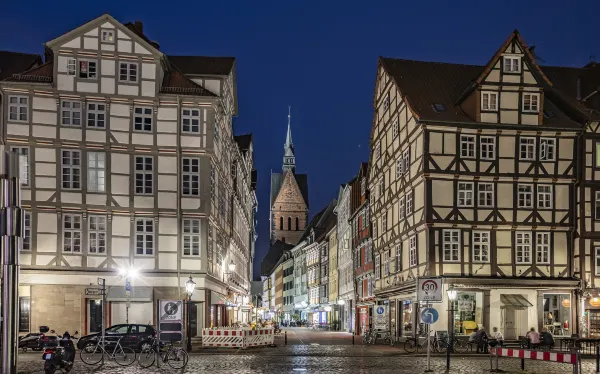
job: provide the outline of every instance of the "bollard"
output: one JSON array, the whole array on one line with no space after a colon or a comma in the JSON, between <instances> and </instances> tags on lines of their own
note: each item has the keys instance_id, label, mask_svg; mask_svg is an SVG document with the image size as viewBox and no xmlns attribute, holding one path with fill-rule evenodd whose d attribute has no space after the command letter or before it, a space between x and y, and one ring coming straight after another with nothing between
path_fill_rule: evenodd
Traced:
<instances>
[{"instance_id":1,"label":"bollard","mask_svg":"<svg viewBox=\"0 0 600 374\"><path fill-rule=\"evenodd\" d=\"M287 345L287 331L284 332L285 345Z\"/></svg>"},{"instance_id":2,"label":"bollard","mask_svg":"<svg viewBox=\"0 0 600 374\"><path fill-rule=\"evenodd\" d=\"M596 372L600 372L600 346L596 346Z\"/></svg>"},{"instance_id":3,"label":"bollard","mask_svg":"<svg viewBox=\"0 0 600 374\"><path fill-rule=\"evenodd\" d=\"M356 334L352 333L352 345L355 345L355 335Z\"/></svg>"},{"instance_id":4,"label":"bollard","mask_svg":"<svg viewBox=\"0 0 600 374\"><path fill-rule=\"evenodd\" d=\"M521 359L521 370L523 370L524 372L525 368L525 360L523 359Z\"/></svg>"}]
</instances>

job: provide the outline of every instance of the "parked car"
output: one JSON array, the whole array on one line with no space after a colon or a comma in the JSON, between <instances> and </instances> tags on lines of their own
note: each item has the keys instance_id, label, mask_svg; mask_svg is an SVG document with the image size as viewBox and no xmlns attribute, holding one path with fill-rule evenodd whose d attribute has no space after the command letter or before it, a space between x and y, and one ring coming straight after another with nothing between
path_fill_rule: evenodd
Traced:
<instances>
[{"instance_id":1,"label":"parked car","mask_svg":"<svg viewBox=\"0 0 600 374\"><path fill-rule=\"evenodd\" d=\"M150 344L151 339L155 336L156 331L151 325L127 324L120 324L109 327L105 331L106 340L105 343L108 347L115 344L120 337L123 337L120 342L123 347L129 347L135 350L141 350L145 344ZM81 350L88 345L96 345L98 341L98 337L101 336L100 331L80 338L77 344L77 348Z\"/></svg>"}]
</instances>

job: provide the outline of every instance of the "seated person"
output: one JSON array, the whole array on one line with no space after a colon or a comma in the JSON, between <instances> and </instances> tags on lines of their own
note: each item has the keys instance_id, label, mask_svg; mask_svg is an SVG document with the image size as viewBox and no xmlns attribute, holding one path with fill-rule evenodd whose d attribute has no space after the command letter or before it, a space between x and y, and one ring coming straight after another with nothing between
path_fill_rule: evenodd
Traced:
<instances>
[{"instance_id":1,"label":"seated person","mask_svg":"<svg viewBox=\"0 0 600 374\"><path fill-rule=\"evenodd\" d=\"M540 336L540 345L547 347L549 348L547 349L552 349L554 345L554 339L552 335L547 329L548 328L543 328L541 333Z\"/></svg>"},{"instance_id":2,"label":"seated person","mask_svg":"<svg viewBox=\"0 0 600 374\"><path fill-rule=\"evenodd\" d=\"M497 340L497 345L498 347L502 347L504 343L504 339L502 334L498 329L497 327L493 327L493 338Z\"/></svg>"},{"instance_id":3,"label":"seated person","mask_svg":"<svg viewBox=\"0 0 600 374\"><path fill-rule=\"evenodd\" d=\"M484 327L482 327L478 329L478 331L475 340L477 344L477 353L488 353L488 344L487 346L488 337Z\"/></svg>"},{"instance_id":4,"label":"seated person","mask_svg":"<svg viewBox=\"0 0 600 374\"><path fill-rule=\"evenodd\" d=\"M536 332L534 327L531 327L530 331L526 333L526 337L528 340L528 348L531 349L537 348L540 344L540 337L538 332Z\"/></svg>"},{"instance_id":5,"label":"seated person","mask_svg":"<svg viewBox=\"0 0 600 374\"><path fill-rule=\"evenodd\" d=\"M475 343L476 335L477 337L478 327L475 327L475 328L471 334L470 333L469 339L469 343Z\"/></svg>"}]
</instances>

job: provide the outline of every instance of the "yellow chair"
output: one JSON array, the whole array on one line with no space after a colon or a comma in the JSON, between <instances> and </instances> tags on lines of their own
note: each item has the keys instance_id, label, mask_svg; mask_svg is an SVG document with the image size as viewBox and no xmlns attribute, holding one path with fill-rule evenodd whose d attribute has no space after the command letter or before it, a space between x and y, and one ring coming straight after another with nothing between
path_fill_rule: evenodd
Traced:
<instances>
[{"instance_id":1,"label":"yellow chair","mask_svg":"<svg viewBox=\"0 0 600 374\"><path fill-rule=\"evenodd\" d=\"M473 321L463 321L463 328L464 332L466 335L470 335L474 330L477 326L477 322Z\"/></svg>"}]
</instances>

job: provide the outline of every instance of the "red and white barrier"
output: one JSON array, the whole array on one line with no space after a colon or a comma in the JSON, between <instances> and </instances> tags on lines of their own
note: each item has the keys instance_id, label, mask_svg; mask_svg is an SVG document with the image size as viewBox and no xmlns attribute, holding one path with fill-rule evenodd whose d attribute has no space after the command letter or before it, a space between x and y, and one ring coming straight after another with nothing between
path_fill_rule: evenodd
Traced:
<instances>
[{"instance_id":1,"label":"red and white barrier","mask_svg":"<svg viewBox=\"0 0 600 374\"><path fill-rule=\"evenodd\" d=\"M227 328L211 329L207 328L202 330L202 347L209 347L243 348L271 345L274 344L274 329L270 328L253 330L249 329L233 329Z\"/></svg>"},{"instance_id":2,"label":"red and white barrier","mask_svg":"<svg viewBox=\"0 0 600 374\"><path fill-rule=\"evenodd\" d=\"M496 348L496 354L501 357L509 357L525 359L548 361L563 363L567 363L575 365L577 362L577 355L573 354L556 352L542 351L520 349L500 348Z\"/></svg>"}]
</instances>

